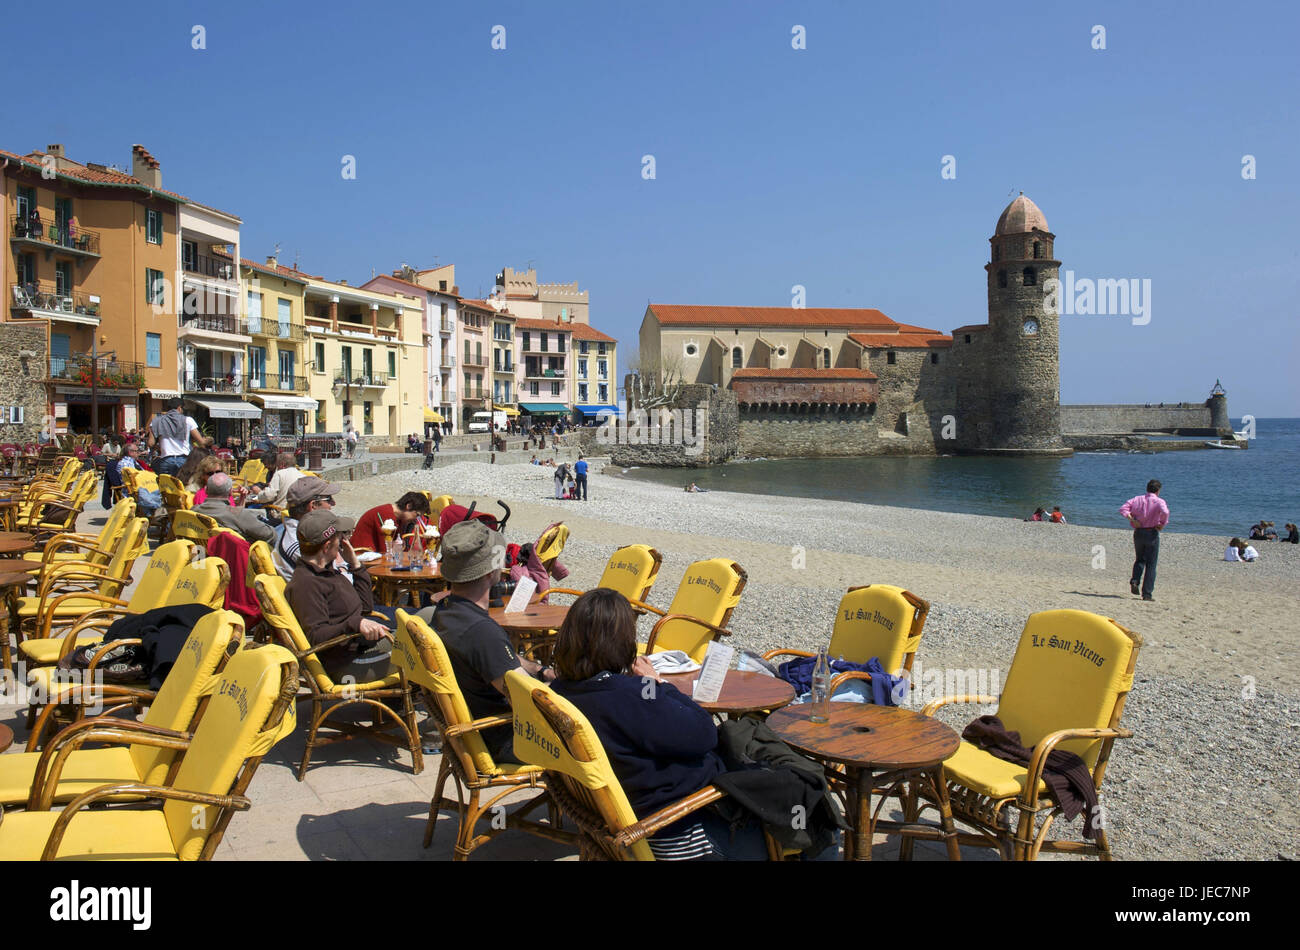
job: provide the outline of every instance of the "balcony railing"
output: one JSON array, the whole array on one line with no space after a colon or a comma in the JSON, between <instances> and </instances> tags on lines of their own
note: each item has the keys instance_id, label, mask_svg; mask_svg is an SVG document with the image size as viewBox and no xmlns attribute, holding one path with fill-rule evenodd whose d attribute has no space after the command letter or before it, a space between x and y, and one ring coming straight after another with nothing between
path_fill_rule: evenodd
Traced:
<instances>
[{"instance_id":1,"label":"balcony railing","mask_svg":"<svg viewBox=\"0 0 1300 950\"><path fill-rule=\"evenodd\" d=\"M260 391L264 390L286 392L305 392L308 387L306 377L301 376L249 374L247 386L249 391Z\"/></svg>"},{"instance_id":2,"label":"balcony railing","mask_svg":"<svg viewBox=\"0 0 1300 950\"><path fill-rule=\"evenodd\" d=\"M187 273L197 274L202 276L226 279L233 279L234 271L233 261L228 259L216 258L200 254L194 257L188 257L183 260L183 270Z\"/></svg>"},{"instance_id":3,"label":"balcony railing","mask_svg":"<svg viewBox=\"0 0 1300 950\"><path fill-rule=\"evenodd\" d=\"M100 256L100 233L77 226L71 227L66 225L61 228L54 223L33 224L13 214L10 219L12 236L16 239L65 249L84 254Z\"/></svg>"},{"instance_id":4,"label":"balcony railing","mask_svg":"<svg viewBox=\"0 0 1300 950\"><path fill-rule=\"evenodd\" d=\"M179 328L185 330L194 330L224 333L238 335L249 335L247 322L233 315L187 314L181 313L179 317Z\"/></svg>"},{"instance_id":5,"label":"balcony railing","mask_svg":"<svg viewBox=\"0 0 1300 950\"><path fill-rule=\"evenodd\" d=\"M564 367L556 368L548 368L544 369L536 366L527 366L525 374L525 378L532 379L562 379L565 375Z\"/></svg>"},{"instance_id":6,"label":"balcony railing","mask_svg":"<svg viewBox=\"0 0 1300 950\"><path fill-rule=\"evenodd\" d=\"M245 378L242 373L236 374L230 373L223 376L207 376L185 375L182 380L182 389L186 392L226 393L233 394L245 392Z\"/></svg>"},{"instance_id":7,"label":"balcony railing","mask_svg":"<svg viewBox=\"0 0 1300 950\"><path fill-rule=\"evenodd\" d=\"M339 386L349 385L361 387L385 387L389 382L389 375L381 373L352 373L350 376L340 372L335 375L334 385Z\"/></svg>"},{"instance_id":8,"label":"balcony railing","mask_svg":"<svg viewBox=\"0 0 1300 950\"><path fill-rule=\"evenodd\" d=\"M260 317L249 317L246 323L248 335L296 341L302 340L305 334L303 325L294 323L285 323Z\"/></svg>"},{"instance_id":9,"label":"balcony railing","mask_svg":"<svg viewBox=\"0 0 1300 950\"><path fill-rule=\"evenodd\" d=\"M454 332L456 328L456 321L451 319L445 319L440 322L439 328L441 332L446 333Z\"/></svg>"},{"instance_id":10,"label":"balcony railing","mask_svg":"<svg viewBox=\"0 0 1300 950\"><path fill-rule=\"evenodd\" d=\"M454 354L444 354L441 358L441 366L448 368L454 367L456 364L456 359Z\"/></svg>"},{"instance_id":11,"label":"balcony railing","mask_svg":"<svg viewBox=\"0 0 1300 950\"><path fill-rule=\"evenodd\" d=\"M138 390L145 385L143 364L121 361L102 356L96 360L83 356L73 357L51 357L49 361L49 380L65 382L80 386L92 387L92 367L94 372L93 384L99 389L121 389Z\"/></svg>"},{"instance_id":12,"label":"balcony railing","mask_svg":"<svg viewBox=\"0 0 1300 950\"><path fill-rule=\"evenodd\" d=\"M487 366L487 358L480 354L472 354L464 358L464 365L469 366Z\"/></svg>"},{"instance_id":13,"label":"balcony railing","mask_svg":"<svg viewBox=\"0 0 1300 950\"><path fill-rule=\"evenodd\" d=\"M26 313L42 311L48 314L60 314L77 315L88 318L98 318L100 313L100 304L98 300L92 301L88 295L79 291L59 291L54 283L46 281L11 285L12 311Z\"/></svg>"}]
</instances>

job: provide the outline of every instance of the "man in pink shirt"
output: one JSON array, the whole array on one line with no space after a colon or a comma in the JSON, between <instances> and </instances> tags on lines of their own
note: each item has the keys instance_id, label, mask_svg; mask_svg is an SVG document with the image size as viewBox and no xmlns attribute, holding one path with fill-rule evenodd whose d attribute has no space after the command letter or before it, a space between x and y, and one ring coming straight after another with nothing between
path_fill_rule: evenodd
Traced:
<instances>
[{"instance_id":1,"label":"man in pink shirt","mask_svg":"<svg viewBox=\"0 0 1300 950\"><path fill-rule=\"evenodd\" d=\"M1143 601L1152 601L1159 547L1159 533L1169 521L1169 510L1166 502L1158 496L1162 486L1160 481L1154 479L1148 482L1146 494L1129 499L1120 509L1120 514L1128 519L1134 530L1135 561L1130 584L1131 592L1135 595L1141 594Z\"/></svg>"}]
</instances>

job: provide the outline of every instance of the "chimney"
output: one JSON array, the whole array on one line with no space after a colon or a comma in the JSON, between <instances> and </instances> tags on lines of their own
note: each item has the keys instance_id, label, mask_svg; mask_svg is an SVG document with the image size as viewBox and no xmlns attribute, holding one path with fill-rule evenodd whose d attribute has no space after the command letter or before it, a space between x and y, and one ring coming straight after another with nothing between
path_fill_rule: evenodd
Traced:
<instances>
[{"instance_id":1,"label":"chimney","mask_svg":"<svg viewBox=\"0 0 1300 950\"><path fill-rule=\"evenodd\" d=\"M49 144L46 149L46 154L54 159L54 168L59 171L63 171L76 164L67 159L65 151L65 147L61 144Z\"/></svg>"},{"instance_id":2,"label":"chimney","mask_svg":"<svg viewBox=\"0 0 1300 950\"><path fill-rule=\"evenodd\" d=\"M47 154L51 155L57 158L66 158L64 146L61 144L49 144L46 150Z\"/></svg>"},{"instance_id":3,"label":"chimney","mask_svg":"<svg viewBox=\"0 0 1300 950\"><path fill-rule=\"evenodd\" d=\"M348 281L345 279L341 279L335 282L337 283L344 286L348 286Z\"/></svg>"},{"instance_id":4,"label":"chimney","mask_svg":"<svg viewBox=\"0 0 1300 950\"><path fill-rule=\"evenodd\" d=\"M278 263L278 259L275 254L266 256L266 262L267 266L273 269L277 267Z\"/></svg>"},{"instance_id":5,"label":"chimney","mask_svg":"<svg viewBox=\"0 0 1300 950\"><path fill-rule=\"evenodd\" d=\"M148 151L143 145L137 144L132 146L132 175L150 188L161 189L161 179L160 164Z\"/></svg>"}]
</instances>

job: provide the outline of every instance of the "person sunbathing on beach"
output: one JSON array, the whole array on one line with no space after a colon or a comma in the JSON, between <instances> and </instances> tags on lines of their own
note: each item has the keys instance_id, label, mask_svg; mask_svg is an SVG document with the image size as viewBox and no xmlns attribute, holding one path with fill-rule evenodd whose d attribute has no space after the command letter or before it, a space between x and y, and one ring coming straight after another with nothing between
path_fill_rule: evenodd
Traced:
<instances>
[{"instance_id":1,"label":"person sunbathing on beach","mask_svg":"<svg viewBox=\"0 0 1300 950\"><path fill-rule=\"evenodd\" d=\"M1063 513L1058 506L1054 506L1050 518L1051 523L1062 524L1068 524Z\"/></svg>"},{"instance_id":2,"label":"person sunbathing on beach","mask_svg":"<svg viewBox=\"0 0 1300 950\"><path fill-rule=\"evenodd\" d=\"M541 464L538 459L534 453L530 460L530 464L537 465Z\"/></svg>"},{"instance_id":3,"label":"person sunbathing on beach","mask_svg":"<svg viewBox=\"0 0 1300 950\"><path fill-rule=\"evenodd\" d=\"M709 490L700 488L694 483L692 483L685 487L685 492L700 493L706 492Z\"/></svg>"}]
</instances>

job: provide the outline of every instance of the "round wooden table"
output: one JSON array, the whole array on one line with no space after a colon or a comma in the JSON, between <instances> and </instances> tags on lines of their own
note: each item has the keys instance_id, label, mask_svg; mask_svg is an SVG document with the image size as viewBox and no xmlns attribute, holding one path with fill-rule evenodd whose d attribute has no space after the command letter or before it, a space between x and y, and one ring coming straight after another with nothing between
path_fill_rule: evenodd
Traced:
<instances>
[{"instance_id":1,"label":"round wooden table","mask_svg":"<svg viewBox=\"0 0 1300 950\"><path fill-rule=\"evenodd\" d=\"M11 728L0 723L0 753L6 751L12 744L14 737Z\"/></svg>"},{"instance_id":2,"label":"round wooden table","mask_svg":"<svg viewBox=\"0 0 1300 950\"><path fill-rule=\"evenodd\" d=\"M827 772L832 784L842 786L847 802L846 814L854 829L845 841L845 860L871 860L872 838L877 827L909 836L944 840L950 860L960 860L956 831L948 798L942 763L960 748L960 736L946 724L913 710L859 703L831 702L829 723L812 723L812 703L788 706L773 713L767 720L768 726L790 746L813 757L844 766L844 773ZM904 822L880 821L878 814L890 795L884 796L873 814L870 797L876 788L902 792ZM915 783L928 784L940 810L940 827L916 823L918 804Z\"/></svg>"},{"instance_id":3,"label":"round wooden table","mask_svg":"<svg viewBox=\"0 0 1300 950\"><path fill-rule=\"evenodd\" d=\"M504 607L488 609L489 614L508 634L520 654L541 662L547 662L555 635L568 613L569 605L542 603L534 601L522 611L507 613Z\"/></svg>"},{"instance_id":4,"label":"round wooden table","mask_svg":"<svg viewBox=\"0 0 1300 950\"><path fill-rule=\"evenodd\" d=\"M397 570L395 566L382 559L364 563L373 581L376 601L384 606L396 607L399 596L403 591L411 593L413 607L418 607L417 592L424 591L438 592L446 587L446 581L442 577L436 562L417 570Z\"/></svg>"},{"instance_id":5,"label":"round wooden table","mask_svg":"<svg viewBox=\"0 0 1300 950\"><path fill-rule=\"evenodd\" d=\"M714 714L738 715L749 712L777 709L788 705L795 697L794 688L789 682L763 673L751 671L728 670L717 700L712 702L694 701L703 709ZM679 689L685 695L693 698L693 684L701 671L697 670L692 672L662 675L663 680Z\"/></svg>"},{"instance_id":6,"label":"round wooden table","mask_svg":"<svg viewBox=\"0 0 1300 950\"><path fill-rule=\"evenodd\" d=\"M19 507L21 502L12 498L0 498L0 523L6 531L12 531L14 527L15 512Z\"/></svg>"},{"instance_id":7,"label":"round wooden table","mask_svg":"<svg viewBox=\"0 0 1300 950\"><path fill-rule=\"evenodd\" d=\"M32 580L35 573L39 572L41 565L36 562L0 559L0 588L3 592L2 596L7 609L8 617L13 617L16 606L16 597L21 595L23 588ZM12 669L10 639L9 631L7 626L0 628L0 665L5 669Z\"/></svg>"},{"instance_id":8,"label":"round wooden table","mask_svg":"<svg viewBox=\"0 0 1300 950\"><path fill-rule=\"evenodd\" d=\"M19 554L32 550L35 546L35 542L32 536L25 532L16 532L6 531L0 533L0 556Z\"/></svg>"}]
</instances>

